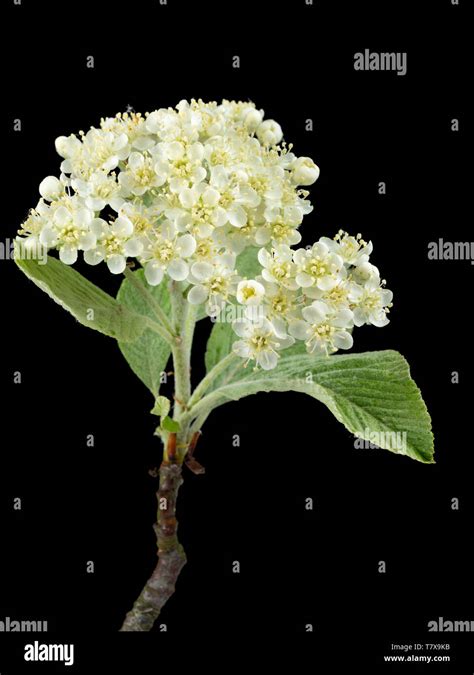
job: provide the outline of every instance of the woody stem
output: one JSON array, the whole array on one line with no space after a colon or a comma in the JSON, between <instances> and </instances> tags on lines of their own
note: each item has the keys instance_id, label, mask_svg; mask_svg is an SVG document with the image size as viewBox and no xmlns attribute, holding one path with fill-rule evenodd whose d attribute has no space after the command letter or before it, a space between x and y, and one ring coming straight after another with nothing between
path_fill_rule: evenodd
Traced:
<instances>
[{"instance_id":1,"label":"woody stem","mask_svg":"<svg viewBox=\"0 0 474 675\"><path fill-rule=\"evenodd\" d=\"M146 583L140 595L126 617L120 632L145 632L151 630L163 607L174 592L177 579L186 562L186 556L184 550L177 537L176 503L178 491L182 483L182 463L165 461L161 464L159 489L157 493L158 503L158 515L155 530L157 536L158 550L158 562L151 576Z\"/></svg>"}]
</instances>

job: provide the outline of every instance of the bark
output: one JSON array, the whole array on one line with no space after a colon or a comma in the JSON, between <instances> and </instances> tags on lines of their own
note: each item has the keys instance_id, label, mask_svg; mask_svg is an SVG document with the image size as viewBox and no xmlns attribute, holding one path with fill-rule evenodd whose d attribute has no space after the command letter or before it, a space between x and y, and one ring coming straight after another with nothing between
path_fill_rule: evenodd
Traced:
<instances>
[{"instance_id":1,"label":"bark","mask_svg":"<svg viewBox=\"0 0 474 675\"><path fill-rule=\"evenodd\" d=\"M159 489L157 493L158 503L158 515L157 522L154 527L157 536L158 550L158 562L154 570L133 607L127 615L121 629L122 632L143 632L150 631L165 604L174 592L177 579L186 562L186 556L183 548L179 542L177 536L176 503L179 488L183 481L182 476L182 464L170 458L161 464L159 475L160 475Z\"/></svg>"}]
</instances>

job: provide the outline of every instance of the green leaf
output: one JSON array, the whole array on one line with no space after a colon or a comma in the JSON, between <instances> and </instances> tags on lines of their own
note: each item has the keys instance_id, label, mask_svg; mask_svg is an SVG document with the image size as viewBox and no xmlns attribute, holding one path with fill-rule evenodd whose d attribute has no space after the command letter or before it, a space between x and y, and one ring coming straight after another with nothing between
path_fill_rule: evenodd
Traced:
<instances>
[{"instance_id":1,"label":"green leaf","mask_svg":"<svg viewBox=\"0 0 474 675\"><path fill-rule=\"evenodd\" d=\"M433 463L433 436L431 430L431 420L418 388L411 378L408 363L397 351L385 351L323 357L315 357L307 354L282 356L276 369L269 371L256 371L242 367L235 373L233 381L216 389L203 398L196 406L194 412L197 417L203 418L219 405L259 392L282 391L295 391L305 393L324 403L339 421L351 432L381 447L426 463Z\"/></svg>"},{"instance_id":2,"label":"green leaf","mask_svg":"<svg viewBox=\"0 0 474 675\"><path fill-rule=\"evenodd\" d=\"M167 416L162 419L161 424L161 428L165 430L166 431L173 433L174 432L178 432L180 429L180 423Z\"/></svg>"},{"instance_id":3,"label":"green leaf","mask_svg":"<svg viewBox=\"0 0 474 675\"><path fill-rule=\"evenodd\" d=\"M236 269L238 274L244 278L253 279L258 275L261 274L262 267L258 260L258 254L259 248L257 247L250 246L237 256L236 261Z\"/></svg>"},{"instance_id":4,"label":"green leaf","mask_svg":"<svg viewBox=\"0 0 474 675\"><path fill-rule=\"evenodd\" d=\"M166 368L171 352L169 344L154 331L147 328L139 338L132 342L124 342L119 340L119 348L133 371L148 388L156 398L160 387L162 375ZM152 310L142 295L129 280L125 279L122 283L117 296L120 305L156 320ZM154 287L149 286L145 280L143 270L139 269L133 273L140 282L144 283L146 288L160 305L168 316L170 313L170 299L166 284L162 283Z\"/></svg>"},{"instance_id":5,"label":"green leaf","mask_svg":"<svg viewBox=\"0 0 474 675\"><path fill-rule=\"evenodd\" d=\"M155 405L151 411L151 413L160 417L166 417L168 414L171 406L171 402L167 397L163 396L158 396L155 402Z\"/></svg>"},{"instance_id":6,"label":"green leaf","mask_svg":"<svg viewBox=\"0 0 474 675\"><path fill-rule=\"evenodd\" d=\"M71 267L52 257L48 256L45 265L34 259L30 260L15 256L15 262L22 272L57 303L75 317L81 324L124 342L135 340L144 332L146 321L142 316L122 305L113 298L92 283Z\"/></svg>"},{"instance_id":7,"label":"green leaf","mask_svg":"<svg viewBox=\"0 0 474 675\"><path fill-rule=\"evenodd\" d=\"M231 324L217 321L214 324L207 343L205 357L206 372L208 372L231 351L232 345L237 338Z\"/></svg>"}]
</instances>

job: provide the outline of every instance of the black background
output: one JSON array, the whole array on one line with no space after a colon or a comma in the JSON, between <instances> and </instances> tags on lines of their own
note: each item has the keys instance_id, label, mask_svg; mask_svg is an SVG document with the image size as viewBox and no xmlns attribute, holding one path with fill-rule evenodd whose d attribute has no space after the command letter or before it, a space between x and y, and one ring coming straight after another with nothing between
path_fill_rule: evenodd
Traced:
<instances>
[{"instance_id":1,"label":"black background","mask_svg":"<svg viewBox=\"0 0 474 675\"><path fill-rule=\"evenodd\" d=\"M258 656L278 655L295 642L294 660L309 652L309 668L330 657L324 673L338 672L341 658L367 672L393 672L381 661L393 642L451 642L452 664L427 667L435 672L473 673L472 635L427 633L427 621L439 618L474 619L472 573L472 519L471 358L472 268L468 261L428 261L427 244L441 237L454 242L473 239L467 217L468 177L462 167L468 86L465 2L340 2L224 3L142 0L124 4L109 2L60 3L3 0L2 91L3 188L1 241L11 237L38 197L37 186L44 176L59 172L53 139L90 126L130 105L139 112L174 105L181 99L251 99L281 125L297 154L313 156L322 173L310 195L315 208L302 227L304 245L343 228L374 241L373 258L396 296L389 326L382 330L366 327L356 331L355 351L395 348L407 358L433 418L437 465L428 466L381 450L355 450L353 438L322 405L299 394L264 394L219 408L208 421L196 455L208 470L202 478L186 472L179 505L180 536L189 557L175 593L159 619L169 631L141 637L115 633L154 565L155 480L147 472L160 463L161 448L153 435L152 397L129 369L113 340L82 327L23 276L11 261L0 261L2 340L0 391L2 403L0 470L0 617L49 620L48 640L75 642L77 670L130 657L155 667L177 637L201 666L225 640L232 645L219 662L225 667L259 638ZM407 52L407 74L353 71L353 54L364 49ZM25 635L0 637L0 674L20 673ZM120 282L102 267L83 270L112 294ZM199 325L193 367L201 375L207 325ZM58 672L62 667L29 665L26 671ZM22 511L12 510L14 496L23 500ZM87 560L95 561L95 574L85 574ZM234 559L241 561L241 575L231 573ZM314 498L314 511L303 508L306 497ZM95 448L86 447L86 435L95 435ZM387 561L387 574L377 573L380 560ZM379 180L387 183L387 195L378 194ZM460 132L451 131L452 118L460 119ZM21 370L22 384L13 384L13 372ZM95 69L85 68L88 55L95 57ZM450 509L453 497L460 498L460 511ZM240 434L241 448L232 447L233 434ZM314 132L304 131L307 118L313 119ZM12 130L16 118L22 119L22 132ZM241 68L232 68L232 56L240 56ZM459 371L459 384L451 384L451 372Z\"/></svg>"}]
</instances>

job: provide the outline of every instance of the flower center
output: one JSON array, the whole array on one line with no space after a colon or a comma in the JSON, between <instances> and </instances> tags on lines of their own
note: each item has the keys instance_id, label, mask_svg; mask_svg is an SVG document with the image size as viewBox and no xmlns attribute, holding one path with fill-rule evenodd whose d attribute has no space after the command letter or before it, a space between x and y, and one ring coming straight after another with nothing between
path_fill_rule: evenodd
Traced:
<instances>
[{"instance_id":1,"label":"flower center","mask_svg":"<svg viewBox=\"0 0 474 675\"><path fill-rule=\"evenodd\" d=\"M256 296L256 292L254 288L249 286L243 288L242 291L243 299L248 300Z\"/></svg>"},{"instance_id":2,"label":"flower center","mask_svg":"<svg viewBox=\"0 0 474 675\"><path fill-rule=\"evenodd\" d=\"M290 263L274 263L271 269L271 273L276 279L281 280L285 278L289 278L291 276L290 267Z\"/></svg>"},{"instance_id":3,"label":"flower center","mask_svg":"<svg viewBox=\"0 0 474 675\"><path fill-rule=\"evenodd\" d=\"M211 293L221 294L225 294L227 290L227 280L223 275L218 275L214 277L210 280L209 288Z\"/></svg>"},{"instance_id":4,"label":"flower center","mask_svg":"<svg viewBox=\"0 0 474 675\"><path fill-rule=\"evenodd\" d=\"M261 351L267 349L269 345L269 341L268 336L263 334L259 334L261 335L256 335L251 338L251 343L255 351Z\"/></svg>"},{"instance_id":5,"label":"flower center","mask_svg":"<svg viewBox=\"0 0 474 675\"><path fill-rule=\"evenodd\" d=\"M152 183L156 175L149 159L143 166L138 168L134 173L135 180L142 186L146 186Z\"/></svg>"},{"instance_id":6,"label":"flower center","mask_svg":"<svg viewBox=\"0 0 474 675\"><path fill-rule=\"evenodd\" d=\"M62 241L67 244L76 244L79 238L79 231L72 225L64 227L59 231L59 236Z\"/></svg>"},{"instance_id":7,"label":"flower center","mask_svg":"<svg viewBox=\"0 0 474 675\"><path fill-rule=\"evenodd\" d=\"M131 218L131 220L134 226L134 229L137 234L141 234L147 231L152 228L152 224L148 219L140 215L138 215Z\"/></svg>"},{"instance_id":8,"label":"flower center","mask_svg":"<svg viewBox=\"0 0 474 675\"><path fill-rule=\"evenodd\" d=\"M281 243L287 240L289 234L293 232L294 228L289 225L284 223L281 221L276 221L270 225L272 233L272 239L277 241Z\"/></svg>"},{"instance_id":9,"label":"flower center","mask_svg":"<svg viewBox=\"0 0 474 675\"><path fill-rule=\"evenodd\" d=\"M212 208L205 206L201 203L192 208L191 214L193 219L194 223L204 223L209 221L213 212Z\"/></svg>"},{"instance_id":10,"label":"flower center","mask_svg":"<svg viewBox=\"0 0 474 675\"><path fill-rule=\"evenodd\" d=\"M345 303L347 299L347 292L344 288L336 286L335 288L331 290L328 294L328 298L329 302L333 304L338 305Z\"/></svg>"},{"instance_id":11,"label":"flower center","mask_svg":"<svg viewBox=\"0 0 474 675\"><path fill-rule=\"evenodd\" d=\"M174 247L173 242L167 241L159 244L156 244L153 248L153 257L163 263L169 262L174 256Z\"/></svg>"},{"instance_id":12,"label":"flower center","mask_svg":"<svg viewBox=\"0 0 474 675\"><path fill-rule=\"evenodd\" d=\"M102 243L108 255L121 254L122 252L122 242L115 234L110 234L103 239L101 243Z\"/></svg>"},{"instance_id":13,"label":"flower center","mask_svg":"<svg viewBox=\"0 0 474 675\"><path fill-rule=\"evenodd\" d=\"M329 265L321 257L318 256L311 258L305 266L305 270L309 275L314 277L319 278L326 276L330 273Z\"/></svg>"},{"instance_id":14,"label":"flower center","mask_svg":"<svg viewBox=\"0 0 474 675\"><path fill-rule=\"evenodd\" d=\"M272 301L272 309L274 313L284 315L287 311L289 307L288 300L282 295L276 295Z\"/></svg>"}]
</instances>

